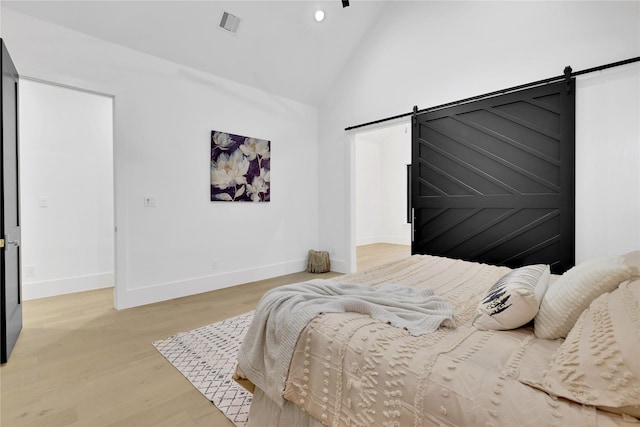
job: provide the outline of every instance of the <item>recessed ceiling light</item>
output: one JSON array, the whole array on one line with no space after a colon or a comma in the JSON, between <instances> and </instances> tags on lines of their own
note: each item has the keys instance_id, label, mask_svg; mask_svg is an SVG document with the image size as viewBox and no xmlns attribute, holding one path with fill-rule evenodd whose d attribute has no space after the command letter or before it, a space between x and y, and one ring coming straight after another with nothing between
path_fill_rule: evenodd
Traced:
<instances>
[{"instance_id":1,"label":"recessed ceiling light","mask_svg":"<svg viewBox=\"0 0 640 427\"><path fill-rule=\"evenodd\" d=\"M314 15L314 19L318 22L322 22L324 20L325 16L325 14L323 10L317 10Z\"/></svg>"}]
</instances>

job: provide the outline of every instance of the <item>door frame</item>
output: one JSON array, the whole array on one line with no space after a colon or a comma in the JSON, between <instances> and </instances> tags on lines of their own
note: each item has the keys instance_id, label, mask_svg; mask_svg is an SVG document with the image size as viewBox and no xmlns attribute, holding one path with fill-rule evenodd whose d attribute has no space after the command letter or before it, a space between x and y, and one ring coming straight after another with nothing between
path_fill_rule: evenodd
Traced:
<instances>
[{"instance_id":1,"label":"door frame","mask_svg":"<svg viewBox=\"0 0 640 427\"><path fill-rule=\"evenodd\" d=\"M123 222L118 220L124 217L119 215L118 202L119 186L117 185L119 180L118 175L120 172L121 167L118 161L119 150L117 148L116 123L116 103L117 99L116 95L100 90L83 87L73 84L67 84L54 81L21 74L20 78L25 80L57 87L91 94L111 98L112 102L112 149L113 153L112 157L113 161L112 167L113 173L113 180L112 184L113 192L113 210L114 268L114 281L113 285L114 293L114 307L118 309L117 298L119 286L124 282L122 274L125 270L124 264L125 260L123 253L124 243L123 234L117 225Z\"/></svg>"},{"instance_id":2,"label":"door frame","mask_svg":"<svg viewBox=\"0 0 640 427\"><path fill-rule=\"evenodd\" d=\"M346 138L347 140L346 148L347 166L347 174L348 182L346 194L346 208L348 217L346 234L347 236L347 254L345 264L348 273L357 272L356 239L356 202L355 198L356 194L356 149L357 137L359 134L401 125L411 126L411 117L405 117L388 121L359 128L355 130L348 131Z\"/></svg>"}]
</instances>

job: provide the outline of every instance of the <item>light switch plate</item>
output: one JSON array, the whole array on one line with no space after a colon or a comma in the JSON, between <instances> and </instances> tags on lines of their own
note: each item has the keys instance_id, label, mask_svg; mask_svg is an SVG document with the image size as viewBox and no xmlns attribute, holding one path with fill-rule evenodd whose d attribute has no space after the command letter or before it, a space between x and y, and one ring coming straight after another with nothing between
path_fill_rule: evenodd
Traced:
<instances>
[{"instance_id":1,"label":"light switch plate","mask_svg":"<svg viewBox=\"0 0 640 427\"><path fill-rule=\"evenodd\" d=\"M144 199L144 206L147 207L156 207L156 201L155 197L151 196L145 196Z\"/></svg>"}]
</instances>

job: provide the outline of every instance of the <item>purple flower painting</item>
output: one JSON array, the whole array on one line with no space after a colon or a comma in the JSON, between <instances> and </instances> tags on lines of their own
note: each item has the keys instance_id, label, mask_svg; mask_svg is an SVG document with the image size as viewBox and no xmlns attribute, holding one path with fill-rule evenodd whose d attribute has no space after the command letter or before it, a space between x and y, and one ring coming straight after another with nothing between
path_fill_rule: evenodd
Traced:
<instances>
[{"instance_id":1,"label":"purple flower painting","mask_svg":"<svg viewBox=\"0 0 640 427\"><path fill-rule=\"evenodd\" d=\"M215 131L211 131L211 167L210 171L211 187L210 196L212 201L227 201L270 202L270 141Z\"/></svg>"}]
</instances>

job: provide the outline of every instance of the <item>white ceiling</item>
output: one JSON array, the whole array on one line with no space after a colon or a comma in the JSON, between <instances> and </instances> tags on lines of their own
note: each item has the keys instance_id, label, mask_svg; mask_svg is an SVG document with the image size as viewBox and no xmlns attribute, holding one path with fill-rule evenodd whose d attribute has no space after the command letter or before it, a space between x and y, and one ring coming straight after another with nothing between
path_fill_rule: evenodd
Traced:
<instances>
[{"instance_id":1,"label":"white ceiling","mask_svg":"<svg viewBox=\"0 0 640 427\"><path fill-rule=\"evenodd\" d=\"M349 7L343 8L340 0L272 1L191 1L125 0L115 1L81 0L63 1L3 0L1 6L108 41L207 72L281 96L312 105L318 105L347 63L372 23L376 20L385 1L351 1ZM218 27L224 10L241 18L239 30L235 36ZM322 23L314 22L313 15L317 8L322 8L327 15Z\"/></svg>"}]
</instances>

